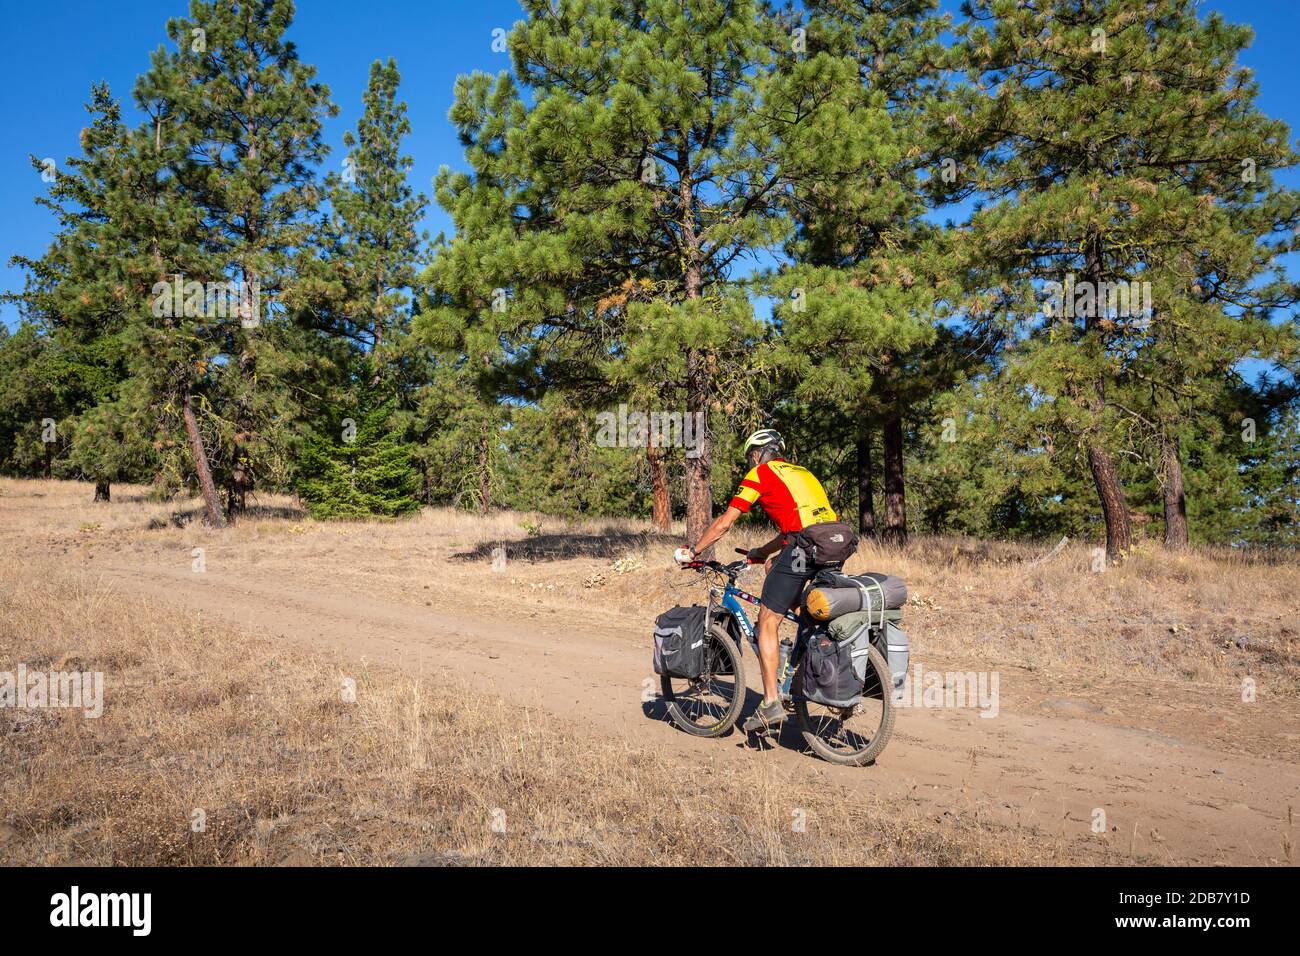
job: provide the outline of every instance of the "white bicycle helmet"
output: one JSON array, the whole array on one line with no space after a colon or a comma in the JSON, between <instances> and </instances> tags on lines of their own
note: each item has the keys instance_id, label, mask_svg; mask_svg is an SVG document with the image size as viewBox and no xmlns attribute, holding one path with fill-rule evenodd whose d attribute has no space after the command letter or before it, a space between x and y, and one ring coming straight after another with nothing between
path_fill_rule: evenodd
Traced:
<instances>
[{"instance_id":1,"label":"white bicycle helmet","mask_svg":"<svg viewBox=\"0 0 1300 956\"><path fill-rule=\"evenodd\" d=\"M744 446L744 454L748 455L752 448L763 448L773 444L784 447L782 436L775 429L767 428L762 428L751 434L747 439Z\"/></svg>"}]
</instances>

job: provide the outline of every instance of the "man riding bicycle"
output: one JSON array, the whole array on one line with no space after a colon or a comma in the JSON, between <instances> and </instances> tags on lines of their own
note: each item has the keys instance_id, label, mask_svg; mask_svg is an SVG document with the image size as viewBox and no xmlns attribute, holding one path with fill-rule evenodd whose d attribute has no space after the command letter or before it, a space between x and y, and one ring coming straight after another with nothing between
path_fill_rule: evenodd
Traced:
<instances>
[{"instance_id":1,"label":"man riding bicycle","mask_svg":"<svg viewBox=\"0 0 1300 956\"><path fill-rule=\"evenodd\" d=\"M786 717L779 697L777 668L779 660L778 627L785 613L797 604L808 581L814 577L818 568L793 536L812 526L839 521L819 481L809 470L785 461L783 439L775 429L765 428L750 434L744 448L748 469L727 509L713 521L693 548L679 549L676 559L686 564L723 537L739 517L757 501L781 531L772 540L748 552L750 564L767 562L767 575L763 585L757 633L764 700L742 727L747 733L779 726Z\"/></svg>"}]
</instances>

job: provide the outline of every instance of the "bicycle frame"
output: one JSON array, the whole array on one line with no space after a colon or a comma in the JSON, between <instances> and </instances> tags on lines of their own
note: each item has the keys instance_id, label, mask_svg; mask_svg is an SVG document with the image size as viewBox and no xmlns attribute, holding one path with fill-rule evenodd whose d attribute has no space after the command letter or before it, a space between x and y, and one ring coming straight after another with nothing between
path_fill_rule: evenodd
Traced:
<instances>
[{"instance_id":1,"label":"bicycle frame","mask_svg":"<svg viewBox=\"0 0 1300 956\"><path fill-rule=\"evenodd\" d=\"M710 585L709 620L713 620L717 606L733 620L740 635L747 639L755 656L759 656L755 629L741 605L742 600L754 605L761 605L760 598L736 585L734 578L729 578L725 586ZM793 676L806 646L809 623L802 615L787 610L783 618L797 625L795 641L777 676L779 692L783 699L790 699ZM738 653L744 647L738 639L737 644Z\"/></svg>"}]
</instances>

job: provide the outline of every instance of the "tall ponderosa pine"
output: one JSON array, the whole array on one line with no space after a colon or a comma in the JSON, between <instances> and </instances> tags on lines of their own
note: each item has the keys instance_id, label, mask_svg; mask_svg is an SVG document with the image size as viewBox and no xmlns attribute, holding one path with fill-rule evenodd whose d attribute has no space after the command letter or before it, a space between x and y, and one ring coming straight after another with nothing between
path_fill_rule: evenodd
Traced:
<instances>
[{"instance_id":1,"label":"tall ponderosa pine","mask_svg":"<svg viewBox=\"0 0 1300 956\"><path fill-rule=\"evenodd\" d=\"M1059 306L1046 321L1032 321L1008 363L1009 380L1026 402L1053 408L1055 424L1085 458L1100 500L1106 529L1106 550L1114 559L1131 547L1133 529L1115 455L1132 442L1133 423L1121 410L1129 357L1138 346L1192 357L1205 336L1226 345L1213 364L1242 351L1221 334L1223 325L1246 320L1226 315L1220 302L1207 309L1192 308L1189 284L1205 256L1230 271L1235 292L1256 268L1252 252L1229 239L1226 228L1242 192L1229 184L1249 157L1265 168L1292 162L1283 131L1249 109L1252 89L1237 72L1234 58L1247 36L1215 15L1199 20L1191 0L1055 0L1029 5L998 1L968 3L971 20L961 26L952 64L975 78L934 114L960 173L949 195L990 195L995 203L974 215L972 248L985 270L987 290L1008 300L1022 316L1032 316L1050 281ZM1153 314L1145 310L1144 282L1151 282Z\"/></svg>"},{"instance_id":2,"label":"tall ponderosa pine","mask_svg":"<svg viewBox=\"0 0 1300 956\"><path fill-rule=\"evenodd\" d=\"M741 261L780 247L792 228L781 203L790 181L781 162L783 144L816 107L816 91L778 82L769 64L780 37L756 3L711 0L559 2L528 1L527 17L508 38L516 78L478 75L460 79L453 111L474 176L442 174L437 195L456 223L457 236L434 263L428 279L455 303L438 320L484 354L499 343L528 351L549 381L609 377L611 359L658 371L662 405L706 420L723 405L716 383L728 359L740 366L762 331L739 284ZM706 423L698 455L685 459L688 535L699 536L713 512L710 437Z\"/></svg>"},{"instance_id":3,"label":"tall ponderosa pine","mask_svg":"<svg viewBox=\"0 0 1300 956\"><path fill-rule=\"evenodd\" d=\"M906 539L903 458L905 414L943 384L929 379L930 370L947 365L925 350L936 340L931 314L951 276L936 230L921 222L925 206L919 186L919 171L928 159L919 110L924 95L937 79L938 37L947 24L929 0L822 0L808 5L807 56L799 68L812 72L825 100L812 127L819 137L799 152L812 166L812 175L796 175L792 199L800 236L790 249L796 262L772 285L793 298L777 311L781 332L778 343L793 400L780 412L785 419L837 422L853 448L859 528L865 533L877 533L873 494L875 434L881 434L884 463L885 541L900 543ZM946 334L940 342L939 354L954 338Z\"/></svg>"},{"instance_id":4,"label":"tall ponderosa pine","mask_svg":"<svg viewBox=\"0 0 1300 956\"><path fill-rule=\"evenodd\" d=\"M343 171L327 178L331 212L325 251L325 276L335 284L328 314L335 319L329 330L349 342L364 358L369 386L377 387L384 379L401 378L403 363L409 360L410 293L416 282L423 237L418 225L428 204L425 195L414 193L407 180L413 160L402 152L402 139L411 133L406 104L396 98L400 77L394 60L372 64L361 117L355 132L344 133ZM389 390L396 391L405 383L389 381Z\"/></svg>"},{"instance_id":5,"label":"tall ponderosa pine","mask_svg":"<svg viewBox=\"0 0 1300 956\"><path fill-rule=\"evenodd\" d=\"M216 426L228 509L241 510L258 474L271 478L287 474L285 458L302 412L299 400L301 379L310 375L314 360L312 334L287 319L283 303L294 281L293 253L311 235L309 218L321 200L312 169L328 152L320 137L323 117L334 114L327 87L315 81L315 69L299 60L294 44L285 38L295 12L291 0L191 0L189 17L173 19L166 28L177 50L155 52L150 70L137 85L136 98L157 120L159 142L183 149L168 168L176 193L202 217L202 271L181 274L184 280L238 283L239 299L234 308L209 309L198 336L220 359L206 364L212 421Z\"/></svg>"},{"instance_id":6,"label":"tall ponderosa pine","mask_svg":"<svg viewBox=\"0 0 1300 956\"><path fill-rule=\"evenodd\" d=\"M56 445L66 454L70 474L96 481L96 500L108 500L110 481L139 476L149 457L141 436L119 420L114 427L113 398L127 375L127 350L123 341L130 301L117 268L123 249L109 221L124 183L132 174L127 131L121 121L120 106L105 84L95 84L87 110L94 119L79 136L83 152L57 167L47 195L36 200L54 213L60 226L44 256L36 260L17 255L10 261L28 271L24 293L8 295L43 338L39 372L47 398L40 416L28 424L28 432L41 431L40 421L55 418L60 441L43 443L46 474L52 471L51 455ZM105 442L98 437L105 427L117 433L119 441ZM77 420L94 411L94 424ZM33 166L42 170L42 164L33 157Z\"/></svg>"},{"instance_id":7,"label":"tall ponderosa pine","mask_svg":"<svg viewBox=\"0 0 1300 956\"><path fill-rule=\"evenodd\" d=\"M428 203L425 195L415 193L407 182L412 160L402 152L402 139L411 132L405 103L396 98L400 77L394 61L372 63L361 116L355 131L345 132L341 171L326 177L331 213L321 224L313 244L297 259L302 271L290 302L303 321L322 332L322 345L329 346L334 362L331 386L317 391L339 407L359 407L362 394L377 394L390 403L394 417L389 426L404 432L424 476L422 495L429 495L434 485L427 455L422 452L428 436L421 410L435 370L424 346L411 336L412 299L425 236L417 227Z\"/></svg>"}]
</instances>

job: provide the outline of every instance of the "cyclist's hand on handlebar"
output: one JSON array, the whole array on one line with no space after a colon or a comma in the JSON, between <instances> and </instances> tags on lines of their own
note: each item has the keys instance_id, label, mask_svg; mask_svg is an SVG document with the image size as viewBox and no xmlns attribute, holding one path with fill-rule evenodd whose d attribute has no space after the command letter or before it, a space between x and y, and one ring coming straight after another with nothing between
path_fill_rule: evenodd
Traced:
<instances>
[{"instance_id":1,"label":"cyclist's hand on handlebar","mask_svg":"<svg viewBox=\"0 0 1300 956\"><path fill-rule=\"evenodd\" d=\"M675 562L680 565L685 565L695 560L695 554L691 549L683 547L675 550L674 555Z\"/></svg>"}]
</instances>

